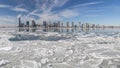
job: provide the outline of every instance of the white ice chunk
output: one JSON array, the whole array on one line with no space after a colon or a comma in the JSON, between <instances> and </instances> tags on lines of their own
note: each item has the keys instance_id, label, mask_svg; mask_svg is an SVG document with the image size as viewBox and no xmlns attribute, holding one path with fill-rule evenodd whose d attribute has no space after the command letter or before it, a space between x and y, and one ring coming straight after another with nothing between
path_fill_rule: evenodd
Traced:
<instances>
[{"instance_id":1,"label":"white ice chunk","mask_svg":"<svg viewBox=\"0 0 120 68\"><path fill-rule=\"evenodd\" d=\"M7 60L1 60L0 62L0 66L8 64L10 62Z\"/></svg>"},{"instance_id":2,"label":"white ice chunk","mask_svg":"<svg viewBox=\"0 0 120 68\"><path fill-rule=\"evenodd\" d=\"M21 62L22 66L21 64L22 68L41 68L41 63L37 63L36 61L28 60L22 60Z\"/></svg>"},{"instance_id":3,"label":"white ice chunk","mask_svg":"<svg viewBox=\"0 0 120 68\"><path fill-rule=\"evenodd\" d=\"M10 46L6 46L8 47L4 47L0 48L0 52L1 50L8 51L12 49L12 47Z\"/></svg>"},{"instance_id":4,"label":"white ice chunk","mask_svg":"<svg viewBox=\"0 0 120 68\"><path fill-rule=\"evenodd\" d=\"M41 63L44 64L45 64L50 61L49 60L48 58L43 58L42 60L41 58Z\"/></svg>"}]
</instances>

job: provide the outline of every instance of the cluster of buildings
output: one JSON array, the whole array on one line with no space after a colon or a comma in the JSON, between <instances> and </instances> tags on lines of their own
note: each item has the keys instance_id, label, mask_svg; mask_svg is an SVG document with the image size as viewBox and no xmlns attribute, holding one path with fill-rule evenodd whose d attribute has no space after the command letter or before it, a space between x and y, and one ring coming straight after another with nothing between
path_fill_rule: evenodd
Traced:
<instances>
[{"instance_id":1,"label":"cluster of buildings","mask_svg":"<svg viewBox=\"0 0 120 68\"><path fill-rule=\"evenodd\" d=\"M17 26L22 27L37 27L37 25L35 21L33 20L32 19L32 24L31 26L29 21L26 21L26 24L21 22L21 18L19 18L19 25Z\"/></svg>"},{"instance_id":2,"label":"cluster of buildings","mask_svg":"<svg viewBox=\"0 0 120 68\"><path fill-rule=\"evenodd\" d=\"M44 21L43 20L43 24L39 25L38 25L33 19L31 23L28 21L25 22L27 23L22 23L21 20L21 18L19 18L19 27L43 27L47 28L52 27L56 27L69 28L73 28L71 27L78 28L76 27L83 28L99 28L106 27L104 25L102 26L94 24L87 23L83 23L79 22L80 23L68 22L64 23L59 21L58 22L54 22L48 21L50 22Z\"/></svg>"}]
</instances>

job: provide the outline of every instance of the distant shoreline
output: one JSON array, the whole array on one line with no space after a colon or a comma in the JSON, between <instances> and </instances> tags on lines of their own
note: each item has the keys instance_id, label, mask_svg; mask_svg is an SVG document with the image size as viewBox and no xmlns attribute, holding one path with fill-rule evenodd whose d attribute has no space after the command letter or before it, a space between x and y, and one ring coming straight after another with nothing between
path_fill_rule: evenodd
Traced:
<instances>
[{"instance_id":1,"label":"distant shoreline","mask_svg":"<svg viewBox=\"0 0 120 68\"><path fill-rule=\"evenodd\" d=\"M120 28L120 26L105 26L103 27L93 27L96 28ZM0 28L20 28L17 26L0 26ZM83 28L81 27L46 27L49 28ZM22 28L33 28L31 27L19 27ZM38 28L44 28L42 27L35 27ZM91 27L90 28L91 30ZM87 27L87 29L88 29L88 28Z\"/></svg>"}]
</instances>

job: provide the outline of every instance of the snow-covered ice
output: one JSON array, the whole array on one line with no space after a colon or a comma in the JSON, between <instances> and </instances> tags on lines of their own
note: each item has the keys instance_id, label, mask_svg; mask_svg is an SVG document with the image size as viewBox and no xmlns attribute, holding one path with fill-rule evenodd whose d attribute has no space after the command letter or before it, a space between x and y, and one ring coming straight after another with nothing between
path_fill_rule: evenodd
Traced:
<instances>
[{"instance_id":1,"label":"snow-covered ice","mask_svg":"<svg viewBox=\"0 0 120 68\"><path fill-rule=\"evenodd\" d=\"M120 68L120 32L90 32L86 33L84 32L68 33L49 32L37 31L39 32L24 32L26 31L21 32L15 31L17 30L0 29L0 68Z\"/></svg>"}]
</instances>

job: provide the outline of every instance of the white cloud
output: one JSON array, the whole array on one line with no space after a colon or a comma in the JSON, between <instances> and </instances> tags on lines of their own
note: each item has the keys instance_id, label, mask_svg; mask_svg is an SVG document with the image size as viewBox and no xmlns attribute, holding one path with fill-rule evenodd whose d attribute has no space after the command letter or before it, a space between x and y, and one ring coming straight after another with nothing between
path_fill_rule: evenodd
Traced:
<instances>
[{"instance_id":1,"label":"white cloud","mask_svg":"<svg viewBox=\"0 0 120 68\"><path fill-rule=\"evenodd\" d=\"M26 9L24 8L20 8L24 5L19 4L21 5L17 5L16 7L11 8L11 10L19 12L30 12Z\"/></svg>"},{"instance_id":2,"label":"white cloud","mask_svg":"<svg viewBox=\"0 0 120 68\"><path fill-rule=\"evenodd\" d=\"M27 9L23 8L21 8L21 5L19 5L15 7L9 5L1 4L0 3L0 8L7 8L14 11L21 12L29 12Z\"/></svg>"},{"instance_id":3,"label":"white cloud","mask_svg":"<svg viewBox=\"0 0 120 68\"><path fill-rule=\"evenodd\" d=\"M81 7L93 5L103 3L105 1L95 1L97 2L93 2L85 3L73 6L72 8L79 7Z\"/></svg>"},{"instance_id":4,"label":"white cloud","mask_svg":"<svg viewBox=\"0 0 120 68\"><path fill-rule=\"evenodd\" d=\"M1 4L0 3L0 8L10 8L12 6Z\"/></svg>"},{"instance_id":5,"label":"white cloud","mask_svg":"<svg viewBox=\"0 0 120 68\"><path fill-rule=\"evenodd\" d=\"M19 18L17 17L22 17L22 19L25 23L26 20L32 21L31 20L35 19L31 16L38 16L39 18L40 19L36 21L50 20L54 20L52 21L57 20L61 20L65 18L67 19L75 17L80 16L81 12L82 10L82 12L86 10L85 7L86 6L88 6L98 4L103 3L103 1L93 2L85 3L73 6L72 7L63 9L59 11L53 11L54 7L55 8L63 7L69 0L34 0L36 1L35 4L36 9L32 10L34 11L28 12L30 11L24 8L23 9L23 5L18 5L14 7L12 5L12 7L8 5L0 5L0 8L6 8L11 7L8 9L19 12L22 12L20 13L25 12L29 14L25 15L20 14L16 17ZM5 19L7 18L5 18L1 21L5 22ZM7 19L6 21L7 23L10 19ZM14 19L12 20L10 21L12 22L14 20L16 20ZM25 7L25 4L24 5ZM81 9L78 9L79 8Z\"/></svg>"},{"instance_id":6,"label":"white cloud","mask_svg":"<svg viewBox=\"0 0 120 68\"><path fill-rule=\"evenodd\" d=\"M66 4L69 0L54 0L54 6L56 7L60 7Z\"/></svg>"},{"instance_id":7,"label":"white cloud","mask_svg":"<svg viewBox=\"0 0 120 68\"><path fill-rule=\"evenodd\" d=\"M38 20L61 20L63 17L68 18L74 16L76 16L78 14L74 11L66 10L58 12L51 11L55 8L61 7L66 4L69 0L43 0L45 1L41 0L36 0L36 7L37 9L29 13L27 16L28 17L31 15L35 15L39 17L40 19ZM69 14L67 13L66 15L66 12L71 12ZM42 13L37 13L37 12L41 12Z\"/></svg>"},{"instance_id":8,"label":"white cloud","mask_svg":"<svg viewBox=\"0 0 120 68\"><path fill-rule=\"evenodd\" d=\"M23 16L21 15L23 14L18 14L17 17L17 19Z\"/></svg>"},{"instance_id":9,"label":"white cloud","mask_svg":"<svg viewBox=\"0 0 120 68\"><path fill-rule=\"evenodd\" d=\"M22 5L17 5L16 7L8 8L14 11L21 12L27 12L28 14L29 15L22 16L22 14L20 14L16 17L19 18L17 17L21 17L25 20L32 19L34 19L30 17L33 15L37 16L41 19L38 20L61 20L63 18L69 18L75 16L79 15L78 14L78 12L73 10L74 11L66 9L59 12L57 12L51 11L55 8L61 7L66 4L69 0L34 0L36 1L36 5L35 3L37 9L34 10L30 12L26 9L22 8L21 9ZM41 12L42 13L37 13L37 12Z\"/></svg>"},{"instance_id":10,"label":"white cloud","mask_svg":"<svg viewBox=\"0 0 120 68\"><path fill-rule=\"evenodd\" d=\"M1 23L0 21L1 26L7 26L5 25L9 26L7 25L13 26L17 24L17 20L16 17L10 16L0 16L0 19Z\"/></svg>"},{"instance_id":11,"label":"white cloud","mask_svg":"<svg viewBox=\"0 0 120 68\"><path fill-rule=\"evenodd\" d=\"M61 20L65 18L68 18L66 19L76 17L80 15L81 13L81 11L84 12L81 10L82 8L80 10L77 8L81 7L93 5L102 3L105 1L101 1L93 2L85 3L73 6L68 9L64 9L58 12L52 11L53 9L57 7L57 8L62 6L66 4L69 0L43 0L45 1L41 0L36 0L36 7L38 8L36 12L36 10L31 12L31 13L28 14L28 16L32 15L36 15L37 16L42 20ZM40 13L35 13L37 12L42 12ZM84 9L86 10L85 7ZM40 4L41 3L43 4Z\"/></svg>"},{"instance_id":12,"label":"white cloud","mask_svg":"<svg viewBox=\"0 0 120 68\"><path fill-rule=\"evenodd\" d=\"M14 11L23 12L27 12L29 11L23 8L20 8L16 7L11 9Z\"/></svg>"},{"instance_id":13,"label":"white cloud","mask_svg":"<svg viewBox=\"0 0 120 68\"><path fill-rule=\"evenodd\" d=\"M43 20L55 20L53 21L57 20L60 20L62 18L57 14L49 14L51 13L47 14L45 13L46 14L42 14L40 19Z\"/></svg>"},{"instance_id":14,"label":"white cloud","mask_svg":"<svg viewBox=\"0 0 120 68\"><path fill-rule=\"evenodd\" d=\"M40 14L35 13L39 11L37 8L36 10L34 10L29 13L28 13L26 17L28 17L32 15L40 16Z\"/></svg>"},{"instance_id":15,"label":"white cloud","mask_svg":"<svg viewBox=\"0 0 120 68\"><path fill-rule=\"evenodd\" d=\"M69 0L34 0L36 1L36 5L35 3L37 9L38 9L44 12L49 12L56 7L60 7L67 3Z\"/></svg>"},{"instance_id":16,"label":"white cloud","mask_svg":"<svg viewBox=\"0 0 120 68\"><path fill-rule=\"evenodd\" d=\"M79 16L80 13L76 10L72 10L68 9L67 10L61 11L59 15L65 18L70 18L74 17Z\"/></svg>"},{"instance_id":17,"label":"white cloud","mask_svg":"<svg viewBox=\"0 0 120 68\"><path fill-rule=\"evenodd\" d=\"M40 19L38 20L58 20L62 18L60 16L59 13L60 12L54 13L54 11L52 11L53 9L57 7L57 8L62 6L68 2L70 0L34 0L36 1L36 5L35 3L37 9L34 10L27 15L27 17L30 17L31 15L35 15L39 17ZM37 12L41 12L42 13L37 13Z\"/></svg>"}]
</instances>

